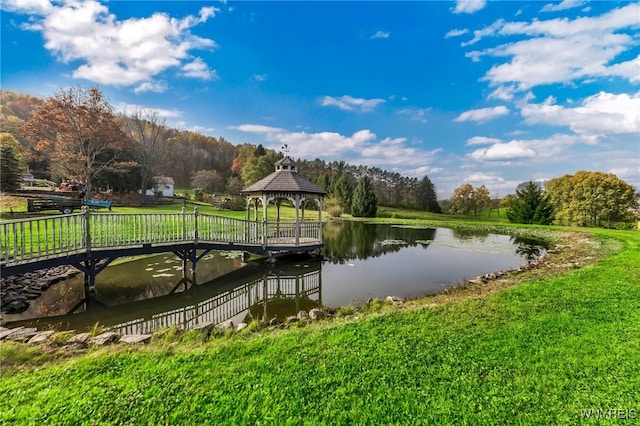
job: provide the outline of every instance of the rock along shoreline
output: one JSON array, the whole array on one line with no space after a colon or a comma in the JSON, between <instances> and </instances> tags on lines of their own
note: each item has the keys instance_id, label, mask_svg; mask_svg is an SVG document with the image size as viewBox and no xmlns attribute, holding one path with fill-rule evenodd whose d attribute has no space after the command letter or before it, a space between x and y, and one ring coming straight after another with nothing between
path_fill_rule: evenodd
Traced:
<instances>
[{"instance_id":1,"label":"rock along shoreline","mask_svg":"<svg viewBox=\"0 0 640 426\"><path fill-rule=\"evenodd\" d=\"M28 308L31 300L38 298L44 291L54 284L72 277L80 273L75 267L66 265L27 273L19 275L15 275L4 278L0 278L0 311L3 313L12 314L22 312Z\"/></svg>"}]
</instances>

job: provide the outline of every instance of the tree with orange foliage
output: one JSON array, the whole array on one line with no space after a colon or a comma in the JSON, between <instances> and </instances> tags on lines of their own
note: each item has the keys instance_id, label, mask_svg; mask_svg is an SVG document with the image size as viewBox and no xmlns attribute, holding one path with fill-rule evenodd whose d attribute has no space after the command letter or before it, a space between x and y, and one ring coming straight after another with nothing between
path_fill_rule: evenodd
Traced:
<instances>
[{"instance_id":1,"label":"tree with orange foliage","mask_svg":"<svg viewBox=\"0 0 640 426\"><path fill-rule=\"evenodd\" d=\"M116 163L126 149L132 147L132 140L123 130L123 126L117 119L112 107L101 91L94 87L89 88L73 87L66 90L62 89L50 98L27 119L22 128L25 135L37 142L38 149L49 151L53 162L61 168L60 172L68 177L81 179L85 185L85 199L89 198L92 188L92 182L97 175Z\"/></svg>"}]
</instances>

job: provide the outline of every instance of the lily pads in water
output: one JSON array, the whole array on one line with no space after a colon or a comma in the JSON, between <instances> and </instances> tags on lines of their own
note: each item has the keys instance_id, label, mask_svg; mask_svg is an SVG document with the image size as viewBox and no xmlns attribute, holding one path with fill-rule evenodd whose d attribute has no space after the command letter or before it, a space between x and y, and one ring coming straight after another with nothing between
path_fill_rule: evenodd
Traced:
<instances>
[{"instance_id":1,"label":"lily pads in water","mask_svg":"<svg viewBox=\"0 0 640 426\"><path fill-rule=\"evenodd\" d=\"M434 242L432 241L434 240L416 240L415 242L419 244L428 245Z\"/></svg>"},{"instance_id":2,"label":"lily pads in water","mask_svg":"<svg viewBox=\"0 0 640 426\"><path fill-rule=\"evenodd\" d=\"M387 245L408 245L408 243L406 241L402 240L397 240L390 239L386 240L380 241L380 245L386 246Z\"/></svg>"}]
</instances>

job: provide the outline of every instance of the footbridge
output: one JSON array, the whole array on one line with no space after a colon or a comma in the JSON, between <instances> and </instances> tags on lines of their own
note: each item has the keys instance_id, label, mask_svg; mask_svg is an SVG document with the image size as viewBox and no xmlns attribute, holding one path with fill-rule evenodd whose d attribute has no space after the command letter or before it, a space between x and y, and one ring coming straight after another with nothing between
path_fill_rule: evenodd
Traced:
<instances>
[{"instance_id":1,"label":"footbridge","mask_svg":"<svg viewBox=\"0 0 640 426\"><path fill-rule=\"evenodd\" d=\"M274 257L284 253L311 252L322 247L322 223L318 220L245 220L198 213L197 208L193 212L163 213L140 213L130 214L93 212L85 207L83 213L33 218L0 222L0 276L8 276L66 264L76 267L85 274L85 286L93 290L96 275L114 260L120 257L169 252L176 254L183 262L184 274L190 262L194 281L197 262L211 250L234 250Z\"/></svg>"}]
</instances>

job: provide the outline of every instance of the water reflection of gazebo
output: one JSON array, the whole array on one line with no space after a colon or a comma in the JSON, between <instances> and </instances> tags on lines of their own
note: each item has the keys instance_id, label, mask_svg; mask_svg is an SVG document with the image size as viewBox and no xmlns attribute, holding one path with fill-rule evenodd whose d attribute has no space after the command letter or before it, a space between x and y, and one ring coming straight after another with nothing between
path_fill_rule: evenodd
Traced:
<instances>
[{"instance_id":1,"label":"water reflection of gazebo","mask_svg":"<svg viewBox=\"0 0 640 426\"><path fill-rule=\"evenodd\" d=\"M242 194L247 196L247 220L251 220L268 222L268 206L273 203L276 208L275 229L270 229L271 238L280 236L284 239L295 240L295 245L299 246L307 240L314 239L321 241L322 229L322 201L326 191L308 180L298 173L296 164L289 156L285 157L275 163L275 171L266 177L242 190ZM289 201L295 209L295 221L280 220L280 207L284 201ZM305 212L306 208L310 202L314 202L317 208L317 219L305 219ZM258 206L262 205L261 212Z\"/></svg>"}]
</instances>

